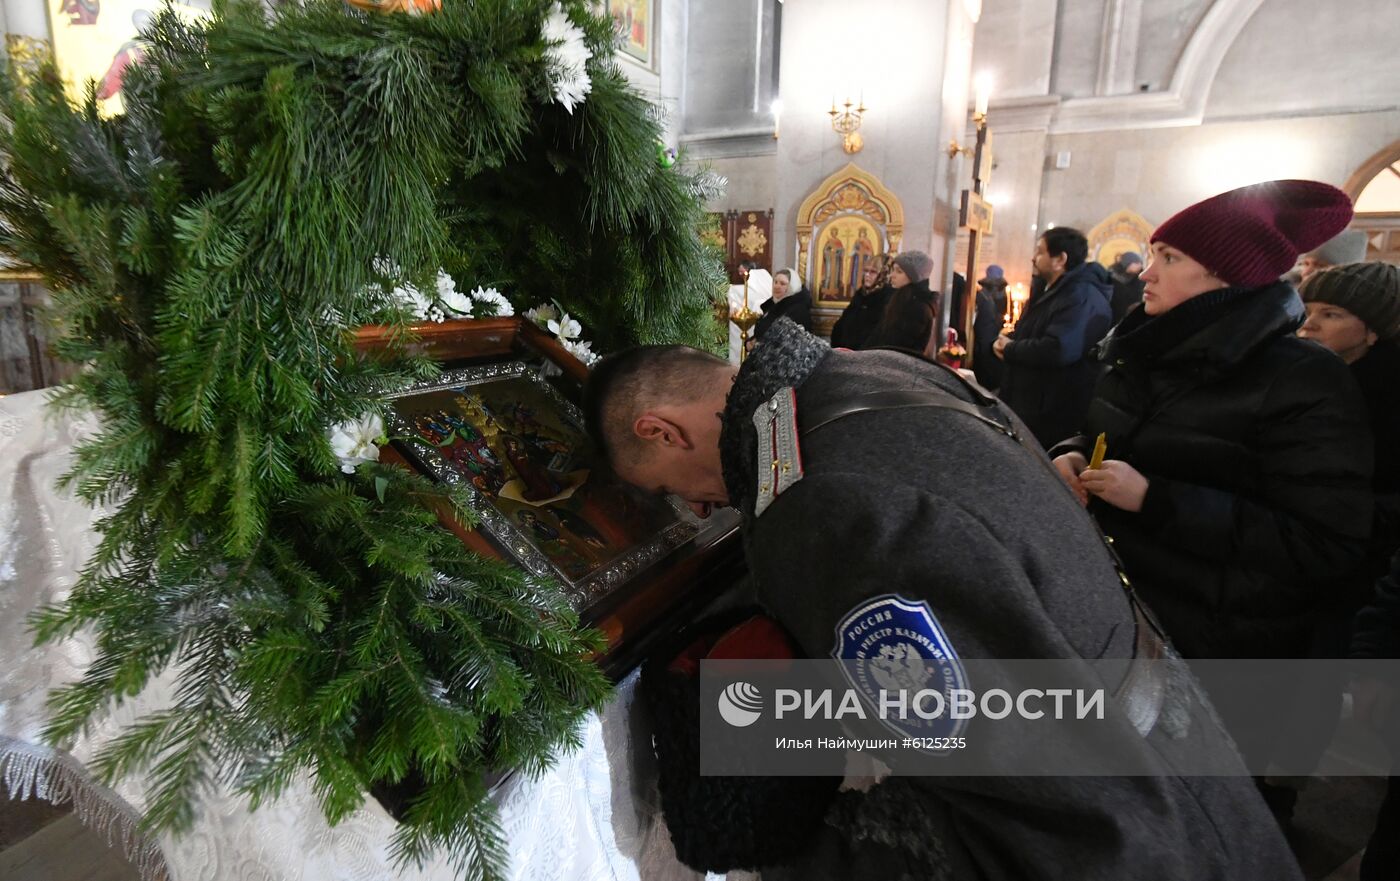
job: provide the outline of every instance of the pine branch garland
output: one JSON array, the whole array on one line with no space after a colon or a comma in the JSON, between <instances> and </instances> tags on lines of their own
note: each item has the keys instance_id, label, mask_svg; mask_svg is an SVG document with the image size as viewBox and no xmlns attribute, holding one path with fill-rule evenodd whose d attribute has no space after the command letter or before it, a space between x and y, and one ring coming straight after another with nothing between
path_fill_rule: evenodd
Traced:
<instances>
[{"instance_id":1,"label":"pine branch garland","mask_svg":"<svg viewBox=\"0 0 1400 881\"><path fill-rule=\"evenodd\" d=\"M52 67L24 80L0 79L0 251L39 270L51 286L65 330L57 352L86 366L55 403L96 413L101 428L76 448L66 482L85 501L115 508L97 523L101 542L66 601L33 618L41 642L92 628L97 654L81 679L54 692L46 737L63 745L166 671L175 673L174 699L101 746L93 765L105 779L145 774L152 827L182 829L192 821L191 802L206 786L235 786L260 804L306 772L332 822L357 808L373 786L411 792L394 847L409 862L443 849L465 878L500 878L507 854L482 775L507 770L542 774L559 750L578 744L582 715L606 697L606 681L584 657L603 648L602 635L582 628L556 586L468 552L435 518L441 503L469 522L459 492L375 463L342 475L325 429L381 407L384 391L433 374L434 365L402 355L391 361L358 358L347 329L372 320L407 340L410 312L387 297L374 258L392 258L411 282L427 290L438 270L507 292L518 311L551 299L584 321L600 350L656 340L709 344L720 268L697 238L699 181L655 163L656 117L610 61L612 23L577 0L565 5L591 52L588 95L570 111L556 103L541 28L552 3L541 0L449 0L432 16L366 15L329 0L277 6L237 0L199 24L162 11L147 30L147 59L124 78L125 115L101 119L93 93L73 107Z\"/></svg>"}]
</instances>

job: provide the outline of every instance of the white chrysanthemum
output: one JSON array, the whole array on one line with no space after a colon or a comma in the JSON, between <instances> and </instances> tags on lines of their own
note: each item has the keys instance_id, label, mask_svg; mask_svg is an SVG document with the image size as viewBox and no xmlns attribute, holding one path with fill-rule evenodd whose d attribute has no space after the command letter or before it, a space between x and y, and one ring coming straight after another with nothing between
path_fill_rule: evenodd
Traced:
<instances>
[{"instance_id":1,"label":"white chrysanthemum","mask_svg":"<svg viewBox=\"0 0 1400 881\"><path fill-rule=\"evenodd\" d=\"M557 320L559 316L559 310L550 304L542 304L528 310L525 317L540 327L546 327L549 321Z\"/></svg>"},{"instance_id":2,"label":"white chrysanthemum","mask_svg":"<svg viewBox=\"0 0 1400 881\"><path fill-rule=\"evenodd\" d=\"M355 419L340 423L329 429L327 433L332 450L339 460L342 472L352 474L361 462L378 461L379 452L377 443L385 434L384 422L378 413L370 412Z\"/></svg>"},{"instance_id":3,"label":"white chrysanthemum","mask_svg":"<svg viewBox=\"0 0 1400 881\"><path fill-rule=\"evenodd\" d=\"M561 341L564 348L586 365L590 365L600 357L596 354L591 351L591 342L580 340L568 340L566 339Z\"/></svg>"},{"instance_id":4,"label":"white chrysanthemum","mask_svg":"<svg viewBox=\"0 0 1400 881\"><path fill-rule=\"evenodd\" d=\"M584 42L582 30L570 20L559 2L555 2L543 24L541 37L548 44L545 55L553 87L555 100L560 103L571 113L576 105L581 103L591 89L591 80L586 69L586 63L592 54Z\"/></svg>"},{"instance_id":5,"label":"white chrysanthemum","mask_svg":"<svg viewBox=\"0 0 1400 881\"><path fill-rule=\"evenodd\" d=\"M458 290L452 277L443 271L439 269L436 279L437 298L440 303L460 315L469 317L473 314L474 306L472 299Z\"/></svg>"},{"instance_id":6,"label":"white chrysanthemum","mask_svg":"<svg viewBox=\"0 0 1400 881\"><path fill-rule=\"evenodd\" d=\"M401 273L401 269L398 264L387 256L381 255L372 259L371 263L373 271L381 276L388 278L398 278Z\"/></svg>"},{"instance_id":7,"label":"white chrysanthemum","mask_svg":"<svg viewBox=\"0 0 1400 881\"><path fill-rule=\"evenodd\" d=\"M395 300L409 307L415 317L419 319L440 323L445 320L445 316L441 309L413 285L405 284L395 288L393 295Z\"/></svg>"},{"instance_id":8,"label":"white chrysanthemum","mask_svg":"<svg viewBox=\"0 0 1400 881\"><path fill-rule=\"evenodd\" d=\"M579 322L565 313L557 320L548 320L546 326L549 331L554 334L561 342L576 339L580 336L582 328Z\"/></svg>"},{"instance_id":9,"label":"white chrysanthemum","mask_svg":"<svg viewBox=\"0 0 1400 881\"><path fill-rule=\"evenodd\" d=\"M457 291L455 281L450 275L440 268L436 273L435 282L435 287L439 299L442 300L448 295Z\"/></svg>"},{"instance_id":10,"label":"white chrysanthemum","mask_svg":"<svg viewBox=\"0 0 1400 881\"><path fill-rule=\"evenodd\" d=\"M496 317L509 317L514 315L513 306L495 287L485 288L478 286L471 293L471 297L477 304L489 307L486 312Z\"/></svg>"}]
</instances>

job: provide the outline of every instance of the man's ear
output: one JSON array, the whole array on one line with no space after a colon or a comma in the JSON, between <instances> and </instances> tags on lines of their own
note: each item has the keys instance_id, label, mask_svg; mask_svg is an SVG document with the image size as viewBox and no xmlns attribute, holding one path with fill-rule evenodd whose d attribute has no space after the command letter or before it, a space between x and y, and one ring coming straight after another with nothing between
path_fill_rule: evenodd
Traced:
<instances>
[{"instance_id":1,"label":"man's ear","mask_svg":"<svg viewBox=\"0 0 1400 881\"><path fill-rule=\"evenodd\" d=\"M690 449L693 445L684 430L676 423L653 412L647 412L638 417L633 424L633 433L643 441L657 443L663 446Z\"/></svg>"}]
</instances>

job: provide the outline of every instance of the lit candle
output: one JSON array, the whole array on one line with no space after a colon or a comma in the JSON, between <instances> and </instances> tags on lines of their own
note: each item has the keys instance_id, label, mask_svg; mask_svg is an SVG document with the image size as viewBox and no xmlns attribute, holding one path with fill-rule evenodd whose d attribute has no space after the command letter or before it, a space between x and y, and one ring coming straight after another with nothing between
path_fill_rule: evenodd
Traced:
<instances>
[{"instance_id":1,"label":"lit candle","mask_svg":"<svg viewBox=\"0 0 1400 881\"><path fill-rule=\"evenodd\" d=\"M989 74L984 73L977 76L975 83L975 115L979 117L985 117L988 110L991 82Z\"/></svg>"},{"instance_id":2,"label":"lit candle","mask_svg":"<svg viewBox=\"0 0 1400 881\"><path fill-rule=\"evenodd\" d=\"M747 272L744 277L743 302L743 311L747 313L749 309L748 302L748 288L749 278Z\"/></svg>"}]
</instances>

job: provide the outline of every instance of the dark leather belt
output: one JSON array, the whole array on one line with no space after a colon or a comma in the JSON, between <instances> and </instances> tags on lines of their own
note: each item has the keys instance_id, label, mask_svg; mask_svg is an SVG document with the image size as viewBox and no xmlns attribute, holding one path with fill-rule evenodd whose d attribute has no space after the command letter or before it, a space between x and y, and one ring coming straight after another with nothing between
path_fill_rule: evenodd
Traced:
<instances>
[{"instance_id":1,"label":"dark leather belt","mask_svg":"<svg viewBox=\"0 0 1400 881\"><path fill-rule=\"evenodd\" d=\"M1016 431L1014 423L1001 412L1001 402L942 365L937 365L958 379L973 399L971 403L938 386L871 392L797 413L800 429L804 436L842 418L859 413L916 407L931 407L956 412L982 423L1016 442L1051 471L1057 484L1063 485L1062 479L1038 447L1034 447ZM1127 673L1114 691L1114 698L1139 734L1145 737L1152 731L1160 717L1167 693L1167 677L1163 662L1169 654L1160 629L1140 602L1109 539L1101 535L1117 571L1133 613L1136 632L1134 656L1130 659Z\"/></svg>"}]
</instances>

